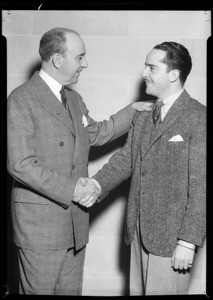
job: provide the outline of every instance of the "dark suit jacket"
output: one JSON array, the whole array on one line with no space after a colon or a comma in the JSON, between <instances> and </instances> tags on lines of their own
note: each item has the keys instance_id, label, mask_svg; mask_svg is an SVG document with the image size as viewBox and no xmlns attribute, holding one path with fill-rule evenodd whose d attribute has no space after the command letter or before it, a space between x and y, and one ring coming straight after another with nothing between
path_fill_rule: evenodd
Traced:
<instances>
[{"instance_id":1,"label":"dark suit jacket","mask_svg":"<svg viewBox=\"0 0 213 300\"><path fill-rule=\"evenodd\" d=\"M206 224L206 211L206 167L206 111L205 106L191 98L185 90L172 106L158 129L153 131L152 115L143 112L136 115L126 143L122 150L115 154L103 168L94 177L102 186L102 199L115 187L132 174L131 184L127 208L125 231L125 239L127 244L132 243L137 219L140 214L140 229L144 246L150 253L160 256L172 256L178 238L202 247L205 236ZM175 141L175 136L179 139Z\"/></svg>"},{"instance_id":2,"label":"dark suit jacket","mask_svg":"<svg viewBox=\"0 0 213 300\"><path fill-rule=\"evenodd\" d=\"M46 250L56 250L69 248L74 246L78 249L84 246L88 241L88 231L89 221L88 210L72 202L75 186L78 178L88 176L88 158L91 145L101 145L118 137L129 130L135 111L130 105L111 117L109 121L97 122L88 116L88 111L79 94L72 90L67 92L68 104L73 121L72 123L68 112L55 96L47 85L36 72L31 79L13 91L8 98L8 170L14 179L11 208L14 233L14 240L17 246L29 249ZM83 115L87 116L88 126L82 127L82 121Z\"/></svg>"}]
</instances>

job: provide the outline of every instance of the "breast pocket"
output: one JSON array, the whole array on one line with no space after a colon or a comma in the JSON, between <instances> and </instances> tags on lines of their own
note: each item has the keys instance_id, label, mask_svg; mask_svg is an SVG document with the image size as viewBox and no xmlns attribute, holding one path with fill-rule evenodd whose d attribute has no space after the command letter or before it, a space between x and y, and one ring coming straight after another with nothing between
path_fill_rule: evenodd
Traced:
<instances>
[{"instance_id":1,"label":"breast pocket","mask_svg":"<svg viewBox=\"0 0 213 300\"><path fill-rule=\"evenodd\" d=\"M168 141L167 146L167 150L170 152L177 152L177 153L181 151L183 151L187 148L187 144L189 144L185 141Z\"/></svg>"},{"instance_id":2,"label":"breast pocket","mask_svg":"<svg viewBox=\"0 0 213 300\"><path fill-rule=\"evenodd\" d=\"M169 160L168 161L170 165L170 169L172 173L182 173L187 171L188 165L188 151L189 145L187 141L168 141L167 146L166 157L164 158Z\"/></svg>"}]
</instances>

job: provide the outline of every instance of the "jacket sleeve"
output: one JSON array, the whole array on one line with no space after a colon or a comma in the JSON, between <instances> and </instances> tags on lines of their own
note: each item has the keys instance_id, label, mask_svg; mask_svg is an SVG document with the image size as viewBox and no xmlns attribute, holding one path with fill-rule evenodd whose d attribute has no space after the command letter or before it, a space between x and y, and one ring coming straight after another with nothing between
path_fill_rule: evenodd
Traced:
<instances>
[{"instance_id":1,"label":"jacket sleeve","mask_svg":"<svg viewBox=\"0 0 213 300\"><path fill-rule=\"evenodd\" d=\"M87 120L88 124L87 128L88 128L89 137L91 146L99 146L103 145L108 142L112 141L117 138L128 132L130 128L133 118L136 114L136 110L134 108L133 109L131 104L128 105L116 113L111 116L110 116L109 120L105 120L97 122L92 118L89 115L88 109L86 107L81 97L79 102L82 113L84 114Z\"/></svg>"},{"instance_id":2,"label":"jacket sleeve","mask_svg":"<svg viewBox=\"0 0 213 300\"><path fill-rule=\"evenodd\" d=\"M131 149L132 145L132 141L133 125L132 125L129 131L128 137L126 142L122 149L116 152L102 168L92 177L100 184L102 193L101 196L100 201L108 195L108 193L118 186L121 182L125 180L131 176L132 168L132 154Z\"/></svg>"},{"instance_id":3,"label":"jacket sleeve","mask_svg":"<svg viewBox=\"0 0 213 300\"><path fill-rule=\"evenodd\" d=\"M206 115L204 110L195 121L191 137L189 153L189 168L188 173L189 175L188 195L188 199L185 212L183 219L181 228L179 238L185 241L189 242L198 246L202 246L206 235Z\"/></svg>"},{"instance_id":4,"label":"jacket sleeve","mask_svg":"<svg viewBox=\"0 0 213 300\"><path fill-rule=\"evenodd\" d=\"M132 107L131 104L118 111L115 115L110 116L109 120L104 120L100 122L94 122L90 117L90 121L88 127L91 145L94 146L100 146L117 138L128 132L130 128L132 120L136 112Z\"/></svg>"},{"instance_id":5,"label":"jacket sleeve","mask_svg":"<svg viewBox=\"0 0 213 300\"><path fill-rule=\"evenodd\" d=\"M56 202L65 208L69 206L72 199L77 179L70 179L64 174L57 172L57 171L46 166L39 159L36 152L36 140L35 129L33 119L33 113L26 99L21 94L13 93L8 99L7 114L7 126L8 166L8 172L19 182L42 195Z\"/></svg>"}]
</instances>

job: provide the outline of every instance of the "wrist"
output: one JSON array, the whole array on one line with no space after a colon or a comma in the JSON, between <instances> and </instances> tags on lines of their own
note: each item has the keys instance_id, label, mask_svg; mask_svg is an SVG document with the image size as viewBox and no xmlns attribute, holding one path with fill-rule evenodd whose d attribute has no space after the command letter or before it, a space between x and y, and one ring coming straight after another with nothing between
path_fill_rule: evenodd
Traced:
<instances>
[{"instance_id":1,"label":"wrist","mask_svg":"<svg viewBox=\"0 0 213 300\"><path fill-rule=\"evenodd\" d=\"M90 178L90 179L95 185L99 191L100 195L101 193L101 187L99 183L97 182L98 181L93 178Z\"/></svg>"},{"instance_id":2,"label":"wrist","mask_svg":"<svg viewBox=\"0 0 213 300\"><path fill-rule=\"evenodd\" d=\"M189 249L194 250L195 250L195 245L184 241L182 240L178 240L177 244Z\"/></svg>"}]
</instances>

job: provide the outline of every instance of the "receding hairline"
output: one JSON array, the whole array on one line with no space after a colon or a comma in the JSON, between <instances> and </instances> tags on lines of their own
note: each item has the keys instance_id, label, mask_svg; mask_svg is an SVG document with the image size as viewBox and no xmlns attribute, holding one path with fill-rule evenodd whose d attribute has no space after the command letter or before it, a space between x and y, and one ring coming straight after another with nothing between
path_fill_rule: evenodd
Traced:
<instances>
[{"instance_id":1,"label":"receding hairline","mask_svg":"<svg viewBox=\"0 0 213 300\"><path fill-rule=\"evenodd\" d=\"M69 41L66 39L71 38L71 39L73 38L75 40L82 42L84 45L84 42L82 38L78 32L71 30L72 31L68 31L64 32L64 36L67 42Z\"/></svg>"},{"instance_id":2,"label":"receding hairline","mask_svg":"<svg viewBox=\"0 0 213 300\"><path fill-rule=\"evenodd\" d=\"M71 34L77 36L81 37L80 36L80 35L77 31L70 29L65 29L64 32L64 34Z\"/></svg>"}]
</instances>

